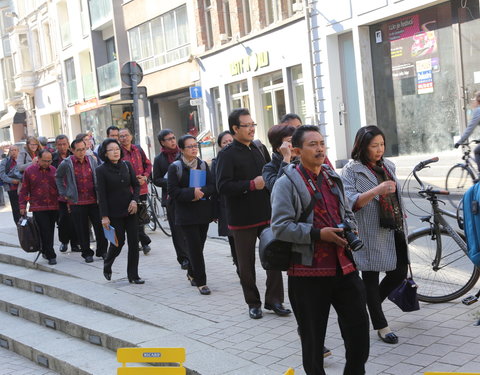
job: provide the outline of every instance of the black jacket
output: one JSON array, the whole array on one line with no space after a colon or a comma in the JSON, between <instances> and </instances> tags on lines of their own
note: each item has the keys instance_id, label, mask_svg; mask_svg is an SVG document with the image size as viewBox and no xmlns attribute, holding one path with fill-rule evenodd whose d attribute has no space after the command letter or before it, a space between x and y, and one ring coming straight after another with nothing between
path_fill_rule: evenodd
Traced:
<instances>
[{"instance_id":1,"label":"black jacket","mask_svg":"<svg viewBox=\"0 0 480 375\"><path fill-rule=\"evenodd\" d=\"M263 169L262 175L264 179L266 188L271 192L273 188L274 184L279 177L284 174L283 168L289 164L285 162L284 163L282 154L277 153L273 153L271 161L264 166Z\"/></svg>"},{"instance_id":2,"label":"black jacket","mask_svg":"<svg viewBox=\"0 0 480 375\"><path fill-rule=\"evenodd\" d=\"M260 225L269 222L271 214L270 199L268 191L265 188L261 190L250 190L250 181L256 177L262 175L262 169L266 162L264 157L259 149L252 141L249 147L235 140L233 142L220 151L217 157L216 178L217 187L220 194L226 196L227 219L228 225L232 227L242 227L254 225Z\"/></svg>"},{"instance_id":3,"label":"black jacket","mask_svg":"<svg viewBox=\"0 0 480 375\"><path fill-rule=\"evenodd\" d=\"M58 169L59 164L64 160L59 158L61 157L60 156L58 151L56 151L52 153L52 163L51 165ZM67 157L70 157L68 156L73 155L71 151L69 150L67 150Z\"/></svg>"},{"instance_id":4,"label":"black jacket","mask_svg":"<svg viewBox=\"0 0 480 375\"><path fill-rule=\"evenodd\" d=\"M166 207L167 201L167 178L163 178L167 173L170 163L168 162L167 155L162 152L155 157L153 167L153 183L157 186L162 188L162 205ZM180 151L177 155L177 159L180 154Z\"/></svg>"},{"instance_id":5,"label":"black jacket","mask_svg":"<svg viewBox=\"0 0 480 375\"><path fill-rule=\"evenodd\" d=\"M175 204L175 225L185 225L206 224L211 222L213 218L213 206L210 198L214 193L214 182L210 170L206 164L206 185L200 189L205 194L203 200L193 201L194 197L194 187L189 187L190 175L190 169L181 161L183 170L179 181L177 174L177 169L175 165L170 165L168 169L168 194L170 198ZM198 165L197 169L200 169L200 159L198 159Z\"/></svg>"},{"instance_id":6,"label":"black jacket","mask_svg":"<svg viewBox=\"0 0 480 375\"><path fill-rule=\"evenodd\" d=\"M138 202L139 198L140 185L136 177L135 172L131 164L127 161L119 161L116 165L109 162L103 164L97 167L95 171L97 180L97 194L99 205L100 215L110 217L124 217L128 216L128 206L133 199Z\"/></svg>"}]
</instances>

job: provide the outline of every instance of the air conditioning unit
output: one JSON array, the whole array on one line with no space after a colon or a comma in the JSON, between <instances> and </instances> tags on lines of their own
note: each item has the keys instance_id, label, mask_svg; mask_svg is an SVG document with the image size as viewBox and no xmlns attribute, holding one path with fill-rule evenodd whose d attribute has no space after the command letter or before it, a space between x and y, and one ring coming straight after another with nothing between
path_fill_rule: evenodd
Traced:
<instances>
[{"instance_id":1,"label":"air conditioning unit","mask_svg":"<svg viewBox=\"0 0 480 375\"><path fill-rule=\"evenodd\" d=\"M222 33L220 34L219 35L219 39L223 44L223 42L227 42L231 39L227 34L223 33Z\"/></svg>"},{"instance_id":2,"label":"air conditioning unit","mask_svg":"<svg viewBox=\"0 0 480 375\"><path fill-rule=\"evenodd\" d=\"M299 1L296 2L292 4L292 9L294 13L301 12L303 11L304 7L303 3Z\"/></svg>"}]
</instances>

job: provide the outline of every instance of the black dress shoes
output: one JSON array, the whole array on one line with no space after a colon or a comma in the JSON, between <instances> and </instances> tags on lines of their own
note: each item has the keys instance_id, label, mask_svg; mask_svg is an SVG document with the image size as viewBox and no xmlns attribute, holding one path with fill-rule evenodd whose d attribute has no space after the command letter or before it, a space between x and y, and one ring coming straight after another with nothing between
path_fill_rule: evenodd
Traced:
<instances>
[{"instance_id":1,"label":"black dress shoes","mask_svg":"<svg viewBox=\"0 0 480 375\"><path fill-rule=\"evenodd\" d=\"M252 307L254 308L249 308L249 315L251 319L259 319L263 317L263 315L262 311L260 307Z\"/></svg>"},{"instance_id":2,"label":"black dress shoes","mask_svg":"<svg viewBox=\"0 0 480 375\"><path fill-rule=\"evenodd\" d=\"M286 316L292 313L290 309L283 308L285 307L280 303L273 304L269 304L265 303L264 307L268 310L273 310L273 312L279 316Z\"/></svg>"},{"instance_id":3,"label":"black dress shoes","mask_svg":"<svg viewBox=\"0 0 480 375\"><path fill-rule=\"evenodd\" d=\"M85 258L85 262L88 263L92 263L94 260L92 256L86 256Z\"/></svg>"},{"instance_id":4,"label":"black dress shoes","mask_svg":"<svg viewBox=\"0 0 480 375\"><path fill-rule=\"evenodd\" d=\"M68 244L64 243L63 242L60 246L59 251L62 252L66 252L68 248Z\"/></svg>"},{"instance_id":5,"label":"black dress shoes","mask_svg":"<svg viewBox=\"0 0 480 375\"><path fill-rule=\"evenodd\" d=\"M129 279L129 283L138 284L143 284L146 282L143 279L139 278L135 279Z\"/></svg>"},{"instance_id":6,"label":"black dress shoes","mask_svg":"<svg viewBox=\"0 0 480 375\"><path fill-rule=\"evenodd\" d=\"M49 266L50 265L56 265L57 263L56 259L54 258L50 259L48 261Z\"/></svg>"},{"instance_id":7,"label":"black dress shoes","mask_svg":"<svg viewBox=\"0 0 480 375\"><path fill-rule=\"evenodd\" d=\"M81 250L79 246L77 245L71 245L71 251L74 252L81 252Z\"/></svg>"},{"instance_id":8,"label":"black dress shoes","mask_svg":"<svg viewBox=\"0 0 480 375\"><path fill-rule=\"evenodd\" d=\"M104 270L103 274L106 279L106 280L110 281L111 279L112 273L110 272L105 272Z\"/></svg>"}]
</instances>

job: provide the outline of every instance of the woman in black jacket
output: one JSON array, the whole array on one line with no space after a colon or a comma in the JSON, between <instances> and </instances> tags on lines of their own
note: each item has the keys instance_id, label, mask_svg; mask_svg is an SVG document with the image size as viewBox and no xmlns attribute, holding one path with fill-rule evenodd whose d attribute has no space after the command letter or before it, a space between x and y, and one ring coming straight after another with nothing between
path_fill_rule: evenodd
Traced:
<instances>
[{"instance_id":1,"label":"woman in black jacket","mask_svg":"<svg viewBox=\"0 0 480 375\"><path fill-rule=\"evenodd\" d=\"M97 185L97 192L100 214L102 218L102 225L107 228L111 225L114 229L119 245L110 244L104 263L104 275L107 280L111 280L112 272L111 268L115 259L120 253L125 241L125 232L128 239L128 252L127 275L130 283L139 284L144 284L144 280L139 277L138 272L139 253L138 248L138 219L136 213L140 187L132 166L128 161L122 161L123 154L120 145L117 140L109 138L104 140L99 150L99 157L105 162L96 169Z\"/></svg>"},{"instance_id":2,"label":"woman in black jacket","mask_svg":"<svg viewBox=\"0 0 480 375\"><path fill-rule=\"evenodd\" d=\"M203 251L209 225L212 219L213 209L210 197L214 192L213 180L207 164L198 158L198 143L194 137L188 134L181 137L177 142L181 152L180 158L169 166L168 173L168 196L175 201L175 223L181 227L185 235L187 243L189 263L187 276L192 286L197 286L202 295L210 294L210 290L206 284L206 275ZM191 170L198 170L197 174L204 174L206 179L198 184L190 180Z\"/></svg>"}]
</instances>

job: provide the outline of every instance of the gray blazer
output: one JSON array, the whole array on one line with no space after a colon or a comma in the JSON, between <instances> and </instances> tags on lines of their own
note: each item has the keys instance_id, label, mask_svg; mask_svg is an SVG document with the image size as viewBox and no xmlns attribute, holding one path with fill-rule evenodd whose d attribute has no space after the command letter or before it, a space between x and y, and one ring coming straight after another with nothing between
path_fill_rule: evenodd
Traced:
<instances>
[{"instance_id":1,"label":"gray blazer","mask_svg":"<svg viewBox=\"0 0 480 375\"><path fill-rule=\"evenodd\" d=\"M360 250L353 253L354 259L359 270L364 271L376 271L381 272L390 271L396 269L397 263L394 235L394 230L380 227L379 208L379 196L375 196L375 198L359 210L354 212L358 226L359 235L365 246ZM358 161L351 161L343 167L341 174L345 188L345 192L349 206L352 210L360 194L364 193L378 185L377 178L367 166ZM395 180L398 192L402 191L400 185L395 175L395 165L388 160L384 160L384 164L387 169ZM401 194L397 194L403 212L405 212ZM404 229L407 230L407 225L404 218Z\"/></svg>"},{"instance_id":2,"label":"gray blazer","mask_svg":"<svg viewBox=\"0 0 480 375\"><path fill-rule=\"evenodd\" d=\"M73 162L70 156L62 161L58 167L56 174L56 183L59 194L59 196L68 198L69 202L74 204L78 202L78 191L75 178L74 171ZM94 157L88 155L84 157L89 161L92 171L95 188L97 186L96 175L95 170L98 166L97 162Z\"/></svg>"},{"instance_id":3,"label":"gray blazer","mask_svg":"<svg viewBox=\"0 0 480 375\"><path fill-rule=\"evenodd\" d=\"M311 239L310 234L313 223L313 209L306 222L298 222L303 210L307 208L311 200L311 195L306 186L304 181L296 169L296 165L290 164L284 168L284 174L274 184L271 196L272 215L271 222L271 227L275 238L281 240L293 243L292 247L292 251L300 255L301 264L310 266L313 262L314 244ZM343 190L343 183L339 176L328 166L324 165L323 167L339 189L340 203L340 215L342 219L347 218L354 229L356 226L354 216L345 201Z\"/></svg>"}]
</instances>

